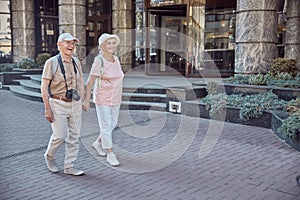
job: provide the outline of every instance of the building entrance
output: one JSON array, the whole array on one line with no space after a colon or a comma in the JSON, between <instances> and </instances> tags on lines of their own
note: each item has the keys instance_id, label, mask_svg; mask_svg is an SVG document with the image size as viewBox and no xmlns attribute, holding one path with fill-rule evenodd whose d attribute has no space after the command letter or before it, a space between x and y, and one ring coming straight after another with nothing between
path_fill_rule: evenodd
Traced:
<instances>
[{"instance_id":1,"label":"building entrance","mask_svg":"<svg viewBox=\"0 0 300 200\"><path fill-rule=\"evenodd\" d=\"M89 0L91 1L87 1L87 14L86 19L87 23L86 30L86 42L87 56L86 65L91 66L93 62L93 58L98 54L98 40L99 36L103 33L111 33L112 31L112 1L110 0L109 1L105 0Z\"/></svg>"},{"instance_id":2,"label":"building entrance","mask_svg":"<svg viewBox=\"0 0 300 200\"><path fill-rule=\"evenodd\" d=\"M152 8L148 9L148 25L149 29L147 38L146 61L146 75L178 75L178 73L185 74L186 58L186 38L185 36L187 32L187 26L186 18L187 20L186 9L187 11L186 5L180 5L169 7L165 6L156 8Z\"/></svg>"}]
</instances>

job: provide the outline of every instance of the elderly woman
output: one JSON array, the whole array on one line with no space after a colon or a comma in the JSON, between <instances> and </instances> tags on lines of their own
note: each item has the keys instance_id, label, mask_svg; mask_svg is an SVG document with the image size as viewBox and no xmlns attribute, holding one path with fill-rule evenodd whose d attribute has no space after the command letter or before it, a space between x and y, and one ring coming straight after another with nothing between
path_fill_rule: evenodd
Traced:
<instances>
[{"instance_id":1,"label":"elderly woman","mask_svg":"<svg viewBox=\"0 0 300 200\"><path fill-rule=\"evenodd\" d=\"M116 156L113 152L112 145L112 133L117 124L122 97L123 79L124 75L118 57L114 55L117 47L120 41L119 36L105 33L100 36L98 41L99 45L99 54L95 58L91 69L86 87L86 93L83 105L84 111L88 111L90 104L92 86L94 86L93 91L93 102L95 103L97 116L100 130L100 135L92 145L95 150L96 150L100 156L107 156L106 161L112 166L118 166L120 164Z\"/></svg>"}]
</instances>

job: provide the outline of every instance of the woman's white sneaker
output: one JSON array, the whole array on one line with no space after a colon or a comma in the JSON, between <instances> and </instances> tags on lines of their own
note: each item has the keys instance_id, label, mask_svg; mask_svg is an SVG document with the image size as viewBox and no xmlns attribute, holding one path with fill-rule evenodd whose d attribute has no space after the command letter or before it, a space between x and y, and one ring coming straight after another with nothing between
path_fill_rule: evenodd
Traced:
<instances>
[{"instance_id":1,"label":"woman's white sneaker","mask_svg":"<svg viewBox=\"0 0 300 200\"><path fill-rule=\"evenodd\" d=\"M107 161L110 165L116 167L114 166L119 166L120 164L116 156L113 152L111 152L107 154L107 160L106 158Z\"/></svg>"},{"instance_id":2,"label":"woman's white sneaker","mask_svg":"<svg viewBox=\"0 0 300 200\"><path fill-rule=\"evenodd\" d=\"M105 151L102 149L101 144L100 142L96 141L94 143L93 141L92 147L97 151L99 155L104 157L105 156L107 155Z\"/></svg>"}]
</instances>

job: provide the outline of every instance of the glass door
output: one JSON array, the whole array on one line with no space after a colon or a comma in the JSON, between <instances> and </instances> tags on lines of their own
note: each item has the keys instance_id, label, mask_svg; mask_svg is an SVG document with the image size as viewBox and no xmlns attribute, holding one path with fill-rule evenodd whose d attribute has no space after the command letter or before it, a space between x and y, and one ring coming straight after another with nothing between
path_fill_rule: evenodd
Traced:
<instances>
[{"instance_id":1,"label":"glass door","mask_svg":"<svg viewBox=\"0 0 300 200\"><path fill-rule=\"evenodd\" d=\"M112 21L112 1L110 0L87 0L86 19L87 23L86 30L86 41L87 55L91 57L92 58L98 54L98 39L101 34L105 32L107 33L111 33L112 29L111 23ZM87 59L87 65L90 66L92 65L93 59Z\"/></svg>"},{"instance_id":2,"label":"glass door","mask_svg":"<svg viewBox=\"0 0 300 200\"><path fill-rule=\"evenodd\" d=\"M179 73L185 75L186 57L186 38L185 36L187 32L186 13L186 6L173 6L168 8L151 9L149 10L148 21L150 28L148 32L148 43L146 51L146 74L151 75L178 75Z\"/></svg>"}]
</instances>

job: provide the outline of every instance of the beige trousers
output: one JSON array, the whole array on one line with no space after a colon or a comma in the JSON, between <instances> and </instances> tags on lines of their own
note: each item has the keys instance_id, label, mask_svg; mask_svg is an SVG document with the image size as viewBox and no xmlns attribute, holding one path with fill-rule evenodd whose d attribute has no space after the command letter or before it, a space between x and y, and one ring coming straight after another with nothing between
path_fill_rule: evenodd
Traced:
<instances>
[{"instance_id":1,"label":"beige trousers","mask_svg":"<svg viewBox=\"0 0 300 200\"><path fill-rule=\"evenodd\" d=\"M65 152L64 167L69 168L74 166L74 162L77 158L78 153L79 149L79 140L81 127L82 117L82 105L81 101L63 102L65 101L50 98L50 105L53 113L54 119L53 123L51 123L51 127L53 132L50 139L46 152L49 158L54 158L55 154L60 146L65 142Z\"/></svg>"}]
</instances>

